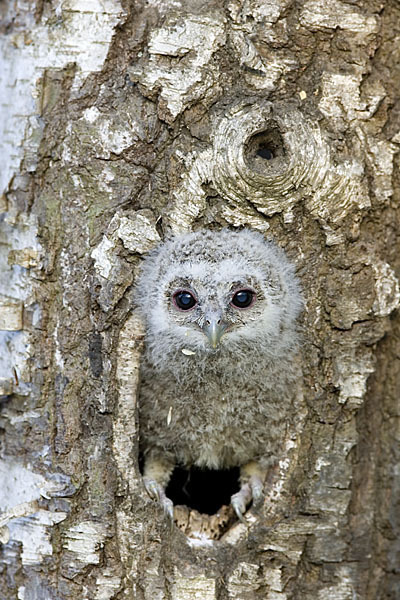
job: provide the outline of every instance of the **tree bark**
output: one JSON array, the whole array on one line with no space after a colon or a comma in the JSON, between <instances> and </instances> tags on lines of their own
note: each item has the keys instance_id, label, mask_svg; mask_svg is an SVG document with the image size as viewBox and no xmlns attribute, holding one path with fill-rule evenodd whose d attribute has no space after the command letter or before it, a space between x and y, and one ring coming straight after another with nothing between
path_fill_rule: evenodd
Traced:
<instances>
[{"instance_id":1,"label":"tree bark","mask_svg":"<svg viewBox=\"0 0 400 600\"><path fill-rule=\"evenodd\" d=\"M104 0L47 2L8 0L1 5L1 145L0 345L1 443L0 530L0 594L3 599L38 600L95 599L241 600L394 599L400 596L399 417L400 356L399 283L399 188L398 184L400 7L395 1L260 0L132 2ZM207 535L209 520L186 510L178 527L167 522L160 507L145 494L138 463L136 406L143 327L132 306L131 289L143 255L167 235L195 229L248 226L274 238L297 265L306 302L302 325L302 372L296 409L298 417L277 470L271 475L262 509L248 511L248 526L235 522L214 540Z\"/></svg>"}]
</instances>

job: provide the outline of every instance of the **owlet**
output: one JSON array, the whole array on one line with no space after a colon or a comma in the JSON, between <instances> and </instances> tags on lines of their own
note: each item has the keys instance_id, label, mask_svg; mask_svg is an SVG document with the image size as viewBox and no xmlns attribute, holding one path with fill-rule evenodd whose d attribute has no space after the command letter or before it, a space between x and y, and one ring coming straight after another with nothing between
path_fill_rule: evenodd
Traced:
<instances>
[{"instance_id":1,"label":"owlet","mask_svg":"<svg viewBox=\"0 0 400 600\"><path fill-rule=\"evenodd\" d=\"M139 398L140 445L144 458L144 483L150 495L160 500L166 512L172 517L173 505L164 492L175 466L220 469L240 467L240 489L230 500L241 521L249 503L261 500L266 472L279 459L288 424L293 413L292 403L298 371L295 357L298 347L296 320L302 307L302 297L294 268L280 248L253 230L232 231L226 229L218 232L204 230L178 236L162 243L145 260L135 288L135 301L146 322L145 352L141 369L141 384Z\"/></svg>"}]
</instances>

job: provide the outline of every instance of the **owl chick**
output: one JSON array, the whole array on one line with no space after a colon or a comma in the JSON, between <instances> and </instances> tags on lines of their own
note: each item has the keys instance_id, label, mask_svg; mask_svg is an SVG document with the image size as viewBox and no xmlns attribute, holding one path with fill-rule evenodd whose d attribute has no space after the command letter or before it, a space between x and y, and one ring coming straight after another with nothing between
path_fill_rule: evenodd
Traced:
<instances>
[{"instance_id":1,"label":"owl chick","mask_svg":"<svg viewBox=\"0 0 400 600\"><path fill-rule=\"evenodd\" d=\"M146 342L141 374L139 401L140 447L144 457L144 483L149 494L160 501L172 519L173 503L165 496L165 489L175 466L217 469L240 467L241 490L231 497L232 506L241 521L249 503L262 499L265 475L280 455L292 406L294 380L299 376L294 360L298 345L296 319L302 307L302 299L294 268L281 249L252 230L214 232L203 230L178 236L163 243L145 259L135 290L135 301L146 322Z\"/></svg>"}]
</instances>

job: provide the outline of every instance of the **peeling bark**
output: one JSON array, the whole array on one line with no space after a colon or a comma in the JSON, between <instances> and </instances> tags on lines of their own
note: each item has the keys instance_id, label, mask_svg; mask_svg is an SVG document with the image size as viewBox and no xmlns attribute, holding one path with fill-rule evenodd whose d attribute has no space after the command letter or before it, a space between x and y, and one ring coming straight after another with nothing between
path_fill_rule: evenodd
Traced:
<instances>
[{"instance_id":1,"label":"peeling bark","mask_svg":"<svg viewBox=\"0 0 400 600\"><path fill-rule=\"evenodd\" d=\"M186 599L396 599L399 595L399 359L399 188L398 184L400 8L395 1L343 2L275 0L128 2L63 0L59 3L9 0L0 7L1 111L0 347L1 442L0 469L0 596L5 599ZM143 488L138 464L136 402L143 331L129 295L143 255L171 232L246 225L273 237L297 265L307 303L303 321L303 389L298 391L296 426L288 438L286 452L270 481L262 511L249 510L247 526L236 522L217 542L194 513L181 512L182 527L170 526Z\"/></svg>"}]
</instances>

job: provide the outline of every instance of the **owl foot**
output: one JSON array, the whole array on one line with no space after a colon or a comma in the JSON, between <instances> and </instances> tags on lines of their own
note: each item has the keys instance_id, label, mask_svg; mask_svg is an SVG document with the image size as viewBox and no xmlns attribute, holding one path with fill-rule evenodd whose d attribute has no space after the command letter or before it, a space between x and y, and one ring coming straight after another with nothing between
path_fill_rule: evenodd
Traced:
<instances>
[{"instance_id":1,"label":"owl foot","mask_svg":"<svg viewBox=\"0 0 400 600\"><path fill-rule=\"evenodd\" d=\"M249 482L251 489L252 494L253 504L256 505L260 504L264 496L264 487L263 480L257 475L251 475Z\"/></svg>"},{"instance_id":2,"label":"owl foot","mask_svg":"<svg viewBox=\"0 0 400 600\"><path fill-rule=\"evenodd\" d=\"M170 520L172 524L174 516L173 513L173 503L166 495L164 490L161 485L151 478L143 477L143 482L146 490L149 495L153 500L158 500L164 511L164 513Z\"/></svg>"},{"instance_id":3,"label":"owl foot","mask_svg":"<svg viewBox=\"0 0 400 600\"><path fill-rule=\"evenodd\" d=\"M231 497L231 504L239 520L243 523L247 525L247 523L244 517L244 514L246 511L247 506L250 502L252 498L252 493L251 488L249 483L245 483L238 492Z\"/></svg>"},{"instance_id":4,"label":"owl foot","mask_svg":"<svg viewBox=\"0 0 400 600\"><path fill-rule=\"evenodd\" d=\"M239 491L231 497L231 504L239 520L243 523L247 525L247 522L244 516L247 507L252 500L254 505L258 505L262 501L263 495L263 483L261 478L257 475L252 475L247 483L243 485Z\"/></svg>"}]
</instances>

